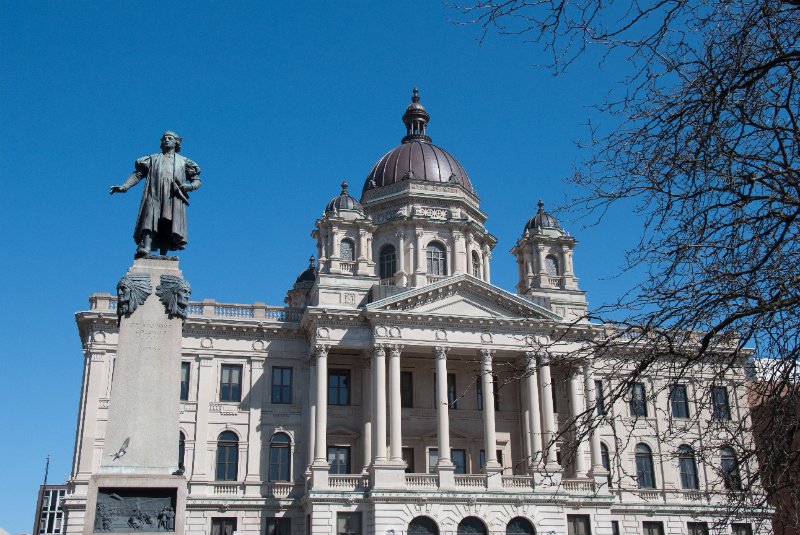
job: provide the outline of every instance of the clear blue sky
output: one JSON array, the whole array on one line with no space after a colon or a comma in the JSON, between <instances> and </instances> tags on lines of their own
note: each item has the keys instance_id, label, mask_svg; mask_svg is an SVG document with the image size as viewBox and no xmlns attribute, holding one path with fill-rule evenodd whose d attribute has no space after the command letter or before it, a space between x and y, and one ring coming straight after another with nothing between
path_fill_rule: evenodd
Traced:
<instances>
[{"instance_id":1,"label":"clear blue sky","mask_svg":"<svg viewBox=\"0 0 800 535\"><path fill-rule=\"evenodd\" d=\"M404 135L400 118L415 84L432 118L428 130L434 141L457 157L468 171L489 219L487 227L500 239L493 258L493 283L513 291L517 267L509 251L541 197L550 207L572 194L564 181L581 157L573 142L585 137L590 105L599 101L618 77L587 60L559 79L534 65L546 60L516 39L492 37L478 46L479 28L452 24L457 14L437 1L296 3L292 2L0 2L0 227L3 236L2 293L5 304L0 312L3 376L0 454L3 464L0 488L0 526L13 534L31 531L37 489L48 453L53 454L49 482L63 482L70 471L83 357L73 314L88 307L87 297L94 291L111 291L131 262L134 249L131 234L142 187L112 198L106 192L131 172L135 158L158 151L159 135L170 128L184 136L183 153L202 166L203 188L193 195L189 214L189 247L181 256L181 269L194 288L193 297L243 303L261 301L278 306L316 246L310 235L314 222L345 178L358 193L371 166ZM639 224L630 214L616 213L596 228L564 223L580 241L575 260L577 273L594 306L613 300L630 281L615 277Z\"/></svg>"}]
</instances>

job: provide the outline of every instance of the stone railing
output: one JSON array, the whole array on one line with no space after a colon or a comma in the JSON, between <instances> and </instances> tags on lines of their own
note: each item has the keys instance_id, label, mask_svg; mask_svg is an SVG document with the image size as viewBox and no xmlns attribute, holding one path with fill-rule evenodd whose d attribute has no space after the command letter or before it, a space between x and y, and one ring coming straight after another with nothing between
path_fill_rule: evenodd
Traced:
<instances>
[{"instance_id":1,"label":"stone railing","mask_svg":"<svg viewBox=\"0 0 800 535\"><path fill-rule=\"evenodd\" d=\"M551 277L549 276L547 277L549 285L558 288L562 287L561 286L562 277Z\"/></svg>"},{"instance_id":2,"label":"stone railing","mask_svg":"<svg viewBox=\"0 0 800 535\"><path fill-rule=\"evenodd\" d=\"M213 487L213 494L218 495L237 495L240 488L238 484L215 484Z\"/></svg>"},{"instance_id":3,"label":"stone railing","mask_svg":"<svg viewBox=\"0 0 800 535\"><path fill-rule=\"evenodd\" d=\"M369 477L364 474L329 474L329 487L337 489L350 490L354 491L360 489L366 489L369 485Z\"/></svg>"},{"instance_id":4,"label":"stone railing","mask_svg":"<svg viewBox=\"0 0 800 535\"><path fill-rule=\"evenodd\" d=\"M589 480L562 480L562 485L563 489L569 492L588 492L592 493L595 492L595 485L593 481Z\"/></svg>"},{"instance_id":5,"label":"stone railing","mask_svg":"<svg viewBox=\"0 0 800 535\"><path fill-rule=\"evenodd\" d=\"M277 498L287 498L292 494L295 487L302 489L302 485L296 485L290 482L270 482L265 485L265 492L268 497Z\"/></svg>"},{"instance_id":6,"label":"stone railing","mask_svg":"<svg viewBox=\"0 0 800 535\"><path fill-rule=\"evenodd\" d=\"M504 475L502 478L502 486L505 488L509 488L532 489L534 486L534 476L524 476L516 475L508 476Z\"/></svg>"},{"instance_id":7,"label":"stone railing","mask_svg":"<svg viewBox=\"0 0 800 535\"><path fill-rule=\"evenodd\" d=\"M486 474L455 474L455 486L461 488L486 488Z\"/></svg>"},{"instance_id":8,"label":"stone railing","mask_svg":"<svg viewBox=\"0 0 800 535\"><path fill-rule=\"evenodd\" d=\"M355 274L357 265L355 262L342 262L341 260L339 265L341 273Z\"/></svg>"},{"instance_id":9,"label":"stone railing","mask_svg":"<svg viewBox=\"0 0 800 535\"><path fill-rule=\"evenodd\" d=\"M187 312L189 317L211 317L235 319L261 319L277 321L295 322L299 321L302 315L302 309L278 306L270 306L263 303L245 304L218 303L213 299L204 299L204 300L190 302ZM94 293L89 300L91 310L115 312L117 307L117 298L107 293Z\"/></svg>"},{"instance_id":10,"label":"stone railing","mask_svg":"<svg viewBox=\"0 0 800 535\"><path fill-rule=\"evenodd\" d=\"M410 473L405 474L406 484L408 488L438 488L438 474Z\"/></svg>"},{"instance_id":11,"label":"stone railing","mask_svg":"<svg viewBox=\"0 0 800 535\"><path fill-rule=\"evenodd\" d=\"M383 286L395 286L396 284L394 277L390 277L392 278L388 278L380 279L379 285Z\"/></svg>"},{"instance_id":12,"label":"stone railing","mask_svg":"<svg viewBox=\"0 0 800 535\"><path fill-rule=\"evenodd\" d=\"M447 276L443 275L439 275L427 274L426 276L429 284L445 279Z\"/></svg>"},{"instance_id":13,"label":"stone railing","mask_svg":"<svg viewBox=\"0 0 800 535\"><path fill-rule=\"evenodd\" d=\"M240 410L239 404L234 402L211 402L209 405L209 412L215 413L219 413L223 415L234 415L239 414Z\"/></svg>"}]
</instances>

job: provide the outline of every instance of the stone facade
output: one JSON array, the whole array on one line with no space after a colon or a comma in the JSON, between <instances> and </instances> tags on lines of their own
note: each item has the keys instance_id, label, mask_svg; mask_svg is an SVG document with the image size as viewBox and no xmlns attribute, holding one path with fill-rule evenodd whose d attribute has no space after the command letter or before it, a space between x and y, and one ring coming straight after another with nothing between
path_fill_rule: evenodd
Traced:
<instances>
[{"instance_id":1,"label":"stone facade","mask_svg":"<svg viewBox=\"0 0 800 535\"><path fill-rule=\"evenodd\" d=\"M603 424L584 433L561 432L569 419L594 410L598 383L610 393L619 380L608 363L583 350L587 333L599 329L582 319L587 304L571 262L576 242L547 213L529 223L512 251L521 269L516 294L491 285L490 262L496 239L489 233L474 190L462 182L425 181L424 167L404 178L365 188L360 203L342 190L315 225L319 264L299 277L283 307L192 301L183 328L180 445L169 439L162 445L175 451L174 469L183 468L188 482L185 509L185 534L223 534L234 529L240 534L423 533L524 533L617 535L687 533L688 522L705 522L713 528L725 496L712 471L698 467L696 488L684 489L673 445L659 442L662 430L676 422L655 407L670 405L666 394L648 402L651 411L633 418L623 399L607 407ZM90 297L90 309L76 314L85 359L73 472L66 501L67 534L83 533L90 477L101 469L109 410L115 399L111 381L117 352L116 297L98 292ZM698 401L719 376L696 376L686 392L692 414L709 409ZM734 421L739 413L744 377L732 368L724 379ZM637 447L644 443L651 453L653 485L637 481ZM652 392L666 391L670 376L647 376L643 387ZM620 421L631 440L618 441ZM686 429L687 436L699 435L701 430Z\"/></svg>"}]
</instances>

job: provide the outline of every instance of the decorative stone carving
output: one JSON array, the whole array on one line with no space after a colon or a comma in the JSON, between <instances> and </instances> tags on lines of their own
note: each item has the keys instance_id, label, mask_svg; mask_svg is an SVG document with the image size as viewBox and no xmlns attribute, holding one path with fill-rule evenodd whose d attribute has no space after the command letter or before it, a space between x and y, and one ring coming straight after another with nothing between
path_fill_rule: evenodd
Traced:
<instances>
[{"instance_id":1,"label":"decorative stone carving","mask_svg":"<svg viewBox=\"0 0 800 535\"><path fill-rule=\"evenodd\" d=\"M493 338L491 333L481 333L480 338L482 343L491 343L493 342Z\"/></svg>"},{"instance_id":2,"label":"decorative stone carving","mask_svg":"<svg viewBox=\"0 0 800 535\"><path fill-rule=\"evenodd\" d=\"M435 339L437 340L441 340L446 341L447 339L447 332L443 330L440 329L435 331Z\"/></svg>"},{"instance_id":3,"label":"decorative stone carving","mask_svg":"<svg viewBox=\"0 0 800 535\"><path fill-rule=\"evenodd\" d=\"M330 338L330 330L326 327L319 327L316 332L317 338L325 339Z\"/></svg>"},{"instance_id":4,"label":"decorative stone carving","mask_svg":"<svg viewBox=\"0 0 800 535\"><path fill-rule=\"evenodd\" d=\"M156 289L156 293L164 306L169 318L177 318L186 319L191 291L191 286L186 280L174 275L161 275L160 280L160 284Z\"/></svg>"},{"instance_id":5,"label":"decorative stone carving","mask_svg":"<svg viewBox=\"0 0 800 535\"><path fill-rule=\"evenodd\" d=\"M210 338L206 337L206 338L201 339L200 344L202 348L206 349L213 348L213 340Z\"/></svg>"},{"instance_id":6,"label":"decorative stone carving","mask_svg":"<svg viewBox=\"0 0 800 535\"><path fill-rule=\"evenodd\" d=\"M117 296L118 298L117 307L118 325L123 315L129 317L147 298L152 292L149 274L133 273L125 275L121 278L117 285Z\"/></svg>"},{"instance_id":7,"label":"decorative stone carving","mask_svg":"<svg viewBox=\"0 0 800 535\"><path fill-rule=\"evenodd\" d=\"M176 493L175 489L165 488L142 489L138 488L100 488L97 495L97 504L94 525L94 532L129 532L133 531L150 532L175 532L175 517Z\"/></svg>"}]
</instances>

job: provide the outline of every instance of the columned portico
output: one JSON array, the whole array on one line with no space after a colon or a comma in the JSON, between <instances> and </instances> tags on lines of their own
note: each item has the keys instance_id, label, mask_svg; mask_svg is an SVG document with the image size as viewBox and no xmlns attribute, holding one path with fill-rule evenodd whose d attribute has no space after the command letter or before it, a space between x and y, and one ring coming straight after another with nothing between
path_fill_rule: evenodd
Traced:
<instances>
[{"instance_id":1,"label":"columned portico","mask_svg":"<svg viewBox=\"0 0 800 535\"><path fill-rule=\"evenodd\" d=\"M438 426L438 459L437 470L439 477L439 487L444 489L453 488L455 484L454 472L455 468L451 458L449 428L449 402L447 390L447 353L449 348L441 346L435 347L436 371L437 412Z\"/></svg>"},{"instance_id":2,"label":"columned portico","mask_svg":"<svg viewBox=\"0 0 800 535\"><path fill-rule=\"evenodd\" d=\"M390 460L394 463L404 464L402 457L402 445L401 422L402 417L401 404L400 365L400 353L403 347L402 345L389 345L389 380L390 402Z\"/></svg>"},{"instance_id":3,"label":"columned portico","mask_svg":"<svg viewBox=\"0 0 800 535\"><path fill-rule=\"evenodd\" d=\"M503 485L500 476L502 468L498 461L496 451L497 442L496 438L495 417L494 382L492 367L492 357L493 351L489 349L481 349L481 377L483 397L483 415L485 446L485 471L487 475L487 488L499 488Z\"/></svg>"},{"instance_id":4,"label":"columned portico","mask_svg":"<svg viewBox=\"0 0 800 535\"><path fill-rule=\"evenodd\" d=\"M405 489L405 464L402 458L401 412L400 389L400 353L403 346L376 344L373 348L373 380L372 384L373 400L372 425L373 443L372 483L375 488ZM389 355L389 426L391 450L387 453L386 437L387 423L386 353L388 348Z\"/></svg>"},{"instance_id":5,"label":"columned portico","mask_svg":"<svg viewBox=\"0 0 800 535\"><path fill-rule=\"evenodd\" d=\"M312 488L328 488L328 475L329 465L327 461L327 396L328 366L327 362L329 346L318 343L315 347L316 369L316 394L314 460L311 467Z\"/></svg>"},{"instance_id":6,"label":"columned portico","mask_svg":"<svg viewBox=\"0 0 800 535\"><path fill-rule=\"evenodd\" d=\"M527 390L528 411L530 420L529 425L530 431L531 469L534 470L540 468L544 461L544 455L542 438L541 415L539 397L540 392L539 390L536 353L532 352L525 352L526 364L526 371L527 377L525 383Z\"/></svg>"},{"instance_id":7,"label":"columned portico","mask_svg":"<svg viewBox=\"0 0 800 535\"><path fill-rule=\"evenodd\" d=\"M385 390L386 379L385 348L381 345L377 343L373 348L372 382L373 404L372 402L373 426L373 464L376 462L384 462L387 460L386 449L386 388Z\"/></svg>"}]
</instances>

